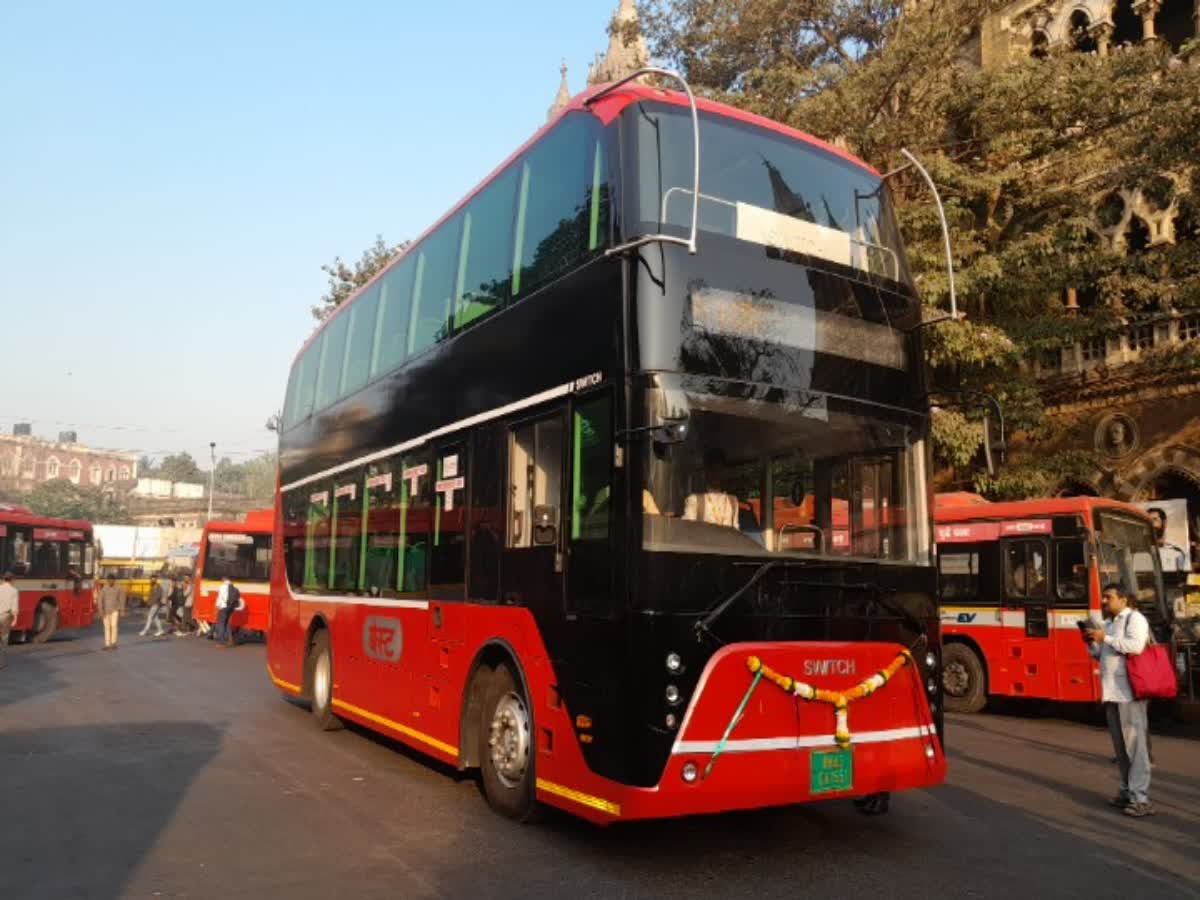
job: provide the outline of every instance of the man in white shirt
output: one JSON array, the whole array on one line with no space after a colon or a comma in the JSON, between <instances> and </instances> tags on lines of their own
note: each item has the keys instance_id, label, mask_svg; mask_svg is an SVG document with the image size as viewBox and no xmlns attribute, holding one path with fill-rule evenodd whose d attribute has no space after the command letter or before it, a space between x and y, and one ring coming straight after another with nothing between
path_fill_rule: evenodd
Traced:
<instances>
[{"instance_id":1,"label":"man in white shirt","mask_svg":"<svg viewBox=\"0 0 1200 900\"><path fill-rule=\"evenodd\" d=\"M5 572L0 583L0 670L6 666L7 647L9 635L19 613L19 592L13 584L13 576L11 572Z\"/></svg>"},{"instance_id":2,"label":"man in white shirt","mask_svg":"<svg viewBox=\"0 0 1200 900\"><path fill-rule=\"evenodd\" d=\"M1135 656L1144 651L1150 639L1149 625L1144 615L1131 604L1129 596L1121 586L1113 584L1105 588L1101 602L1108 617L1104 627L1091 629L1086 634L1091 655L1099 660L1103 704L1120 774L1120 792L1111 803L1131 817L1142 817L1154 813L1148 794L1151 770L1149 757L1147 701L1135 698L1127 673L1126 656Z\"/></svg>"}]
</instances>

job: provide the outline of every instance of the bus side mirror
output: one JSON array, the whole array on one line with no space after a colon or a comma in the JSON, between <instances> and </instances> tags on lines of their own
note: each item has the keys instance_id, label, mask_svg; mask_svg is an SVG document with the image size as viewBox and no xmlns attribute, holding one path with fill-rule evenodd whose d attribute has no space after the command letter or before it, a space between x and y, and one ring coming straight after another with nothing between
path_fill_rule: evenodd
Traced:
<instances>
[{"instance_id":1,"label":"bus side mirror","mask_svg":"<svg viewBox=\"0 0 1200 900\"><path fill-rule=\"evenodd\" d=\"M685 441L689 432L689 417L685 414L680 416L664 417L660 425L653 429L652 436L654 441L659 444L668 445L681 443Z\"/></svg>"}]
</instances>

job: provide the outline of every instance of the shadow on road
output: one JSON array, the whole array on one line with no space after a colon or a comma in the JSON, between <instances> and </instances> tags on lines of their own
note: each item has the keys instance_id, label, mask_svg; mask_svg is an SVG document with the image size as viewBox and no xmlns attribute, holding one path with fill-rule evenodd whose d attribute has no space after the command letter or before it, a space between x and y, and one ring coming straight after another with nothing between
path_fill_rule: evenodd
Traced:
<instances>
[{"instance_id":1,"label":"shadow on road","mask_svg":"<svg viewBox=\"0 0 1200 900\"><path fill-rule=\"evenodd\" d=\"M7 666L0 670L0 709L10 705L50 694L64 687L65 683L59 674L57 666L31 652L15 653L9 647Z\"/></svg>"},{"instance_id":2,"label":"shadow on road","mask_svg":"<svg viewBox=\"0 0 1200 900\"><path fill-rule=\"evenodd\" d=\"M2 830L5 862L2 866L5 898L115 897L157 841L197 774L212 760L220 748L223 728L195 722L138 722L98 726L50 728L0 732L0 792L7 810Z\"/></svg>"}]
</instances>

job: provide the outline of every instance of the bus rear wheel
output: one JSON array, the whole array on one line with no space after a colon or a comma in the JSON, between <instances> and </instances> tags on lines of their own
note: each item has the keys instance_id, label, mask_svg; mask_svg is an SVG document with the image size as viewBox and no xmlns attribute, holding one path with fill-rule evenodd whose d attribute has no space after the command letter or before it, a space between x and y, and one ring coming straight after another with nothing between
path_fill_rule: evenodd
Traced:
<instances>
[{"instance_id":1,"label":"bus rear wheel","mask_svg":"<svg viewBox=\"0 0 1200 900\"><path fill-rule=\"evenodd\" d=\"M311 698L311 709L317 726L324 731L339 730L342 726L342 721L333 713L333 695L334 671L331 647L328 632L322 629L314 635L307 663L309 694Z\"/></svg>"},{"instance_id":2,"label":"bus rear wheel","mask_svg":"<svg viewBox=\"0 0 1200 900\"><path fill-rule=\"evenodd\" d=\"M51 602L44 600L39 605L36 611L33 628L29 635L32 643L43 643L49 640L57 630L58 620L58 608Z\"/></svg>"},{"instance_id":3,"label":"bus rear wheel","mask_svg":"<svg viewBox=\"0 0 1200 900\"><path fill-rule=\"evenodd\" d=\"M963 644L953 643L945 646L943 652L943 669L942 678L945 705L948 711L971 713L979 712L985 706L987 698L986 679L982 661L973 649Z\"/></svg>"},{"instance_id":4,"label":"bus rear wheel","mask_svg":"<svg viewBox=\"0 0 1200 900\"><path fill-rule=\"evenodd\" d=\"M528 698L507 664L501 663L493 672L485 686L480 737L479 756L484 792L490 806L499 813L520 822L530 822L537 818L539 807L535 794L535 754L533 722Z\"/></svg>"}]
</instances>

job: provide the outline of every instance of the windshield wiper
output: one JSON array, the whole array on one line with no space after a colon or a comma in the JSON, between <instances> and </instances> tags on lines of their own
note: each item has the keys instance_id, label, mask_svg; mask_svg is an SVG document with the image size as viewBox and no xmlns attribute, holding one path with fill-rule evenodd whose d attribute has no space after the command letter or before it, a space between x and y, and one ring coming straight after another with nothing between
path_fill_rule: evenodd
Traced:
<instances>
[{"instance_id":1,"label":"windshield wiper","mask_svg":"<svg viewBox=\"0 0 1200 900\"><path fill-rule=\"evenodd\" d=\"M861 583L843 583L819 580L789 582L789 584L873 593L871 599L887 612L904 622L918 636L910 650L927 642L928 630L924 623L908 610L885 599L885 594L899 592L893 588L884 589L875 584ZM711 625L768 573L777 567L828 568L833 563L806 563L796 560L771 560L760 565L748 581L730 596L708 611L693 627L698 641L706 634L714 639L720 641L711 630Z\"/></svg>"}]
</instances>

